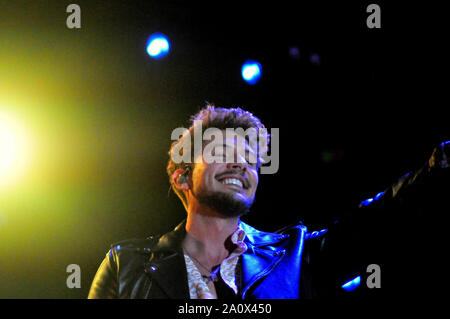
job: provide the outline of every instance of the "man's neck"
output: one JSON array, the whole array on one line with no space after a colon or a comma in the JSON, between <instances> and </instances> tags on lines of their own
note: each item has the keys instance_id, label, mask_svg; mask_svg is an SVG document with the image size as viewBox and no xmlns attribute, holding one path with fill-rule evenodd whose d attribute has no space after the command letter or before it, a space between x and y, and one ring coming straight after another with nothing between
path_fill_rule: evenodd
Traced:
<instances>
[{"instance_id":1,"label":"man's neck","mask_svg":"<svg viewBox=\"0 0 450 319\"><path fill-rule=\"evenodd\" d=\"M190 211L188 214L186 225L186 229L187 235L183 242L183 245L187 252L205 266L212 267L221 263L230 253L231 247L229 246L230 236L236 231L239 221L239 217L229 218L225 218L217 214L209 214Z\"/></svg>"}]
</instances>

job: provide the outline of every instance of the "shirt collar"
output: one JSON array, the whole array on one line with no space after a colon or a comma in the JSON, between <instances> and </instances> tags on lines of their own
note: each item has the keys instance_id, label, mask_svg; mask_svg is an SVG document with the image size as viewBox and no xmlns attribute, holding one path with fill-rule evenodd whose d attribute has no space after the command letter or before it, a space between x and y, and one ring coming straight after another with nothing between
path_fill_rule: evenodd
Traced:
<instances>
[{"instance_id":1,"label":"shirt collar","mask_svg":"<svg viewBox=\"0 0 450 319\"><path fill-rule=\"evenodd\" d=\"M232 243L234 244L238 244L239 242L243 242L246 236L246 231L245 233L244 227L243 229L240 223L239 223L235 232L232 234L231 239Z\"/></svg>"}]
</instances>

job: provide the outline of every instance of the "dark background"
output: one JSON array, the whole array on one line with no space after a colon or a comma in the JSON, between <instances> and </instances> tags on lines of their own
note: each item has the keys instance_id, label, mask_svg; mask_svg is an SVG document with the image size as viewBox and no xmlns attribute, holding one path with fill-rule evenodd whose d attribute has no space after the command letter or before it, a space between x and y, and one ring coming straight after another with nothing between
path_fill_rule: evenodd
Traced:
<instances>
[{"instance_id":1,"label":"dark background","mask_svg":"<svg viewBox=\"0 0 450 319\"><path fill-rule=\"evenodd\" d=\"M262 175L253 210L242 219L260 230L272 231L301 220L313 230L325 227L342 213L384 189L405 173L422 165L438 143L449 138L445 115L446 107L444 30L439 15L443 8L422 5L378 3L381 8L381 29L367 29L366 1L333 3L317 2L196 3L177 1L75 1L81 8L81 30L70 30L65 26L67 1L20 1L3 3L1 9L2 65L10 68L11 77L3 71L2 83L16 83L19 89L10 93L44 102L22 107L21 114L38 114L46 120L47 135L53 138L51 160L43 168L49 209L20 205L3 224L0 285L0 298L85 298L94 275L110 244L123 239L167 232L186 216L175 194L168 195L169 184L165 171L172 128L188 126L188 118L208 102L225 107L241 107L257 115L268 128L280 128L280 169L275 175ZM163 32L171 41L171 52L163 60L154 60L147 55L145 47L148 36L155 32ZM263 68L262 80L253 87L242 80L239 68L249 58L260 61ZM82 289L67 289L65 267L73 263L80 265L82 272ZM24 204L32 199L22 192L15 200ZM45 103L57 98L58 107L45 107ZM319 64L309 61L312 54L320 56ZM289 54L292 47L298 48L299 56ZM43 203L38 192L33 203ZM14 70L21 70L24 75L14 77Z\"/></svg>"}]
</instances>

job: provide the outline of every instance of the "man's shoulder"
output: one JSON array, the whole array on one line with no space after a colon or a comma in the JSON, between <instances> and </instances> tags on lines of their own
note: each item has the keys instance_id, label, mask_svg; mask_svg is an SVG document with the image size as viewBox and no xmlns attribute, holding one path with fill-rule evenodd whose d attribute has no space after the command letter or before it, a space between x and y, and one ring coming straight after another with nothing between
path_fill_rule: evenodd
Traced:
<instances>
[{"instance_id":1,"label":"man's shoulder","mask_svg":"<svg viewBox=\"0 0 450 319\"><path fill-rule=\"evenodd\" d=\"M160 236L153 235L143 238L132 238L119 241L114 243L110 245L111 251L118 252L127 252L146 253L150 253L152 249L158 241Z\"/></svg>"},{"instance_id":2,"label":"man's shoulder","mask_svg":"<svg viewBox=\"0 0 450 319\"><path fill-rule=\"evenodd\" d=\"M312 228L317 230L309 230L307 226L304 225L302 221L298 221L298 222L288 225L276 231L275 233L287 235L292 234L300 234L300 233L304 235L303 238L305 240L317 239L321 238L328 232L328 228Z\"/></svg>"}]
</instances>

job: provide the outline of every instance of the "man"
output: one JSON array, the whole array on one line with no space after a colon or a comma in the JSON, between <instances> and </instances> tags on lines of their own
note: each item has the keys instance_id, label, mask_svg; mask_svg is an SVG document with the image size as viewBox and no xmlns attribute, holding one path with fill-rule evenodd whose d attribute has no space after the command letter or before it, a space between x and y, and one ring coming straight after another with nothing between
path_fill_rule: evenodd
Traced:
<instances>
[{"instance_id":1,"label":"man","mask_svg":"<svg viewBox=\"0 0 450 319\"><path fill-rule=\"evenodd\" d=\"M264 126L259 119L244 110L216 108L209 105L192 118L193 124L178 141L174 142L169 153L170 157L167 169L171 186L182 202L187 212L187 219L181 223L171 232L159 237L151 237L141 240L129 240L114 244L103 261L92 283L88 298L129 298L222 299L306 299L340 295L344 290L342 285L356 275L364 273L371 260L384 264L386 256L390 256L390 243L379 239L383 233L382 218L373 218L375 211L380 216L395 213L401 223L405 201L417 207L419 194L431 184L430 179L434 175L438 175L448 167L447 154L450 143L441 144L424 167L403 177L393 186L370 200L363 202L357 212L353 212L326 230L310 232L301 224L290 226L277 233L261 232L241 221L240 217L250 211L258 184L258 172L266 149L251 136L227 135L227 129L243 129L239 132L261 132ZM214 139L203 140L200 149L195 150L194 134L200 127L202 131L215 128ZM266 135L264 142L269 143Z\"/></svg>"}]
</instances>

